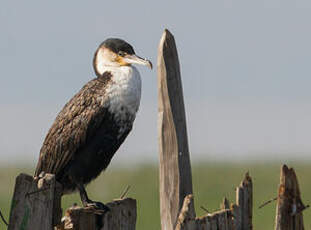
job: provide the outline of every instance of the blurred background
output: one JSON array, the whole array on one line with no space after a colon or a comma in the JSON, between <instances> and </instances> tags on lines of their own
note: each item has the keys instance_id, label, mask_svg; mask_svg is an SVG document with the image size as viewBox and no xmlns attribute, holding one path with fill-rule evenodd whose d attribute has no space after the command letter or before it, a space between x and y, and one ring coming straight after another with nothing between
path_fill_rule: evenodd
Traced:
<instances>
[{"instance_id":1,"label":"blurred background","mask_svg":"<svg viewBox=\"0 0 311 230\"><path fill-rule=\"evenodd\" d=\"M175 36L180 59L193 172L195 200L198 214L203 215L204 211L197 208L203 205L210 210L217 210L224 195L234 200L234 189L241 181L246 171L250 171L254 181L254 229L272 229L274 220L275 204L267 205L263 211L256 208L263 202L276 196L281 163L287 163L296 169L305 203L310 201L311 184L307 178L310 174L311 130L311 70L310 66L311 58L311 2L306 0L288 1L272 0L250 1L245 0L199 1L194 2L168 1L80 1L44 2L36 0L18 2L2 0L0 10L0 153L0 208L7 218L16 175L21 172L33 173L43 139L57 114L68 100L88 81L95 77L92 67L92 59L97 46L108 37L120 37L133 45L137 54L151 60L156 65L158 43L164 28L168 28ZM118 197L127 185L132 185L129 195L138 200L138 216L137 229L159 229L158 177L157 166L158 161L157 144L157 87L156 70L139 67L143 83L141 106L132 132L113 159L108 171L89 186L90 196L106 201ZM78 196L64 196L64 208L79 200ZM310 211L305 211L305 228L311 228ZM0 222L0 229L4 228Z\"/></svg>"}]
</instances>

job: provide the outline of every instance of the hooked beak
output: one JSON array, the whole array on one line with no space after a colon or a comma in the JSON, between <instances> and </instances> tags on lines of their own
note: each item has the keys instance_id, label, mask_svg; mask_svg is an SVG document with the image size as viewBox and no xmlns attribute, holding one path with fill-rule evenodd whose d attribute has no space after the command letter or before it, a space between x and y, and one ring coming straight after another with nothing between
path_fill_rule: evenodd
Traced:
<instances>
[{"instance_id":1,"label":"hooked beak","mask_svg":"<svg viewBox=\"0 0 311 230\"><path fill-rule=\"evenodd\" d=\"M132 55L127 55L124 57L123 58L124 61L130 64L136 64L148 66L151 70L152 69L152 65L151 61L148 60L140 57L134 54Z\"/></svg>"}]
</instances>

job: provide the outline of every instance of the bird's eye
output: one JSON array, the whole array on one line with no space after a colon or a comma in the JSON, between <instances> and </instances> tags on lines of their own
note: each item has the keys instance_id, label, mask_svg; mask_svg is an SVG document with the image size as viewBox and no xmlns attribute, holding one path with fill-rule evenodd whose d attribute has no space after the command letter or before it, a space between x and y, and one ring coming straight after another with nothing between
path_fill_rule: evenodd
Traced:
<instances>
[{"instance_id":1,"label":"bird's eye","mask_svg":"<svg viewBox=\"0 0 311 230\"><path fill-rule=\"evenodd\" d=\"M120 52L119 50L118 55L124 57L125 56L125 52L121 51Z\"/></svg>"}]
</instances>

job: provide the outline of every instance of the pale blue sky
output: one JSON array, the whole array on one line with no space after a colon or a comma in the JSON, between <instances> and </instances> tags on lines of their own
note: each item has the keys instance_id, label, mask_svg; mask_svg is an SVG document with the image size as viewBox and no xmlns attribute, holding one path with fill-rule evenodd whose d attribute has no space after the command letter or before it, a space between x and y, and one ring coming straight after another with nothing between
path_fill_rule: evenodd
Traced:
<instances>
[{"instance_id":1,"label":"pale blue sky","mask_svg":"<svg viewBox=\"0 0 311 230\"><path fill-rule=\"evenodd\" d=\"M311 1L248 1L143 1L14 1L2 0L0 10L0 109L0 140L1 162L15 162L16 158L34 165L44 137L57 113L68 100L89 80L95 76L91 65L94 51L101 42L109 37L120 37L132 44L139 55L151 59L155 67L158 42L164 28L168 28L175 36L180 58L188 125L190 147L193 159L204 157L211 160L227 159L232 160L241 158L254 159L285 159L307 157L311 151L311 90ZM132 133L115 158L114 162L127 162L132 159L157 160L157 91L156 70L151 71L145 68L139 68L143 79L143 90L141 107Z\"/></svg>"}]
</instances>

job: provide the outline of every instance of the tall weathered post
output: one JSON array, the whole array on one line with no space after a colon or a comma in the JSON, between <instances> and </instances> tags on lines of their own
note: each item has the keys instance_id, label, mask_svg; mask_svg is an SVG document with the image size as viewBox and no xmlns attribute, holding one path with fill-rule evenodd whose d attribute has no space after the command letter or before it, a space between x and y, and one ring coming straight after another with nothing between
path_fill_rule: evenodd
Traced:
<instances>
[{"instance_id":1,"label":"tall weathered post","mask_svg":"<svg viewBox=\"0 0 311 230\"><path fill-rule=\"evenodd\" d=\"M160 202L161 222L162 230L171 230L175 229L178 216L183 204L184 199L188 194L192 194L192 181L190 160L187 136L186 120L180 71L178 56L175 41L173 35L167 30L165 30L160 41L158 52L158 61L157 65L158 77L158 131L160 164L159 168L160 178ZM193 202L190 204L191 216L195 217Z\"/></svg>"},{"instance_id":2,"label":"tall weathered post","mask_svg":"<svg viewBox=\"0 0 311 230\"><path fill-rule=\"evenodd\" d=\"M305 206L302 202L297 178L294 169L292 168L289 169L285 164L281 168L281 172L279 189L278 193L276 213L275 226L275 230L304 230L303 217L302 212L309 206Z\"/></svg>"}]
</instances>

